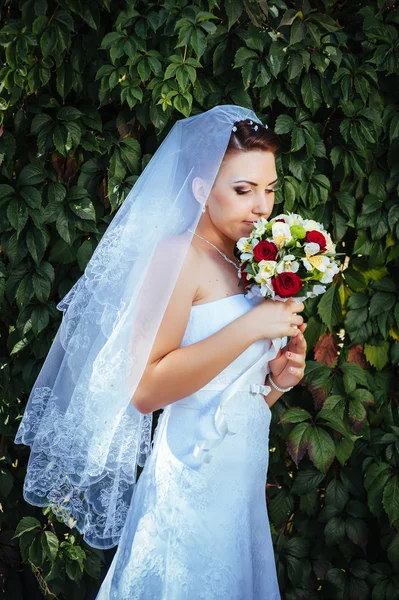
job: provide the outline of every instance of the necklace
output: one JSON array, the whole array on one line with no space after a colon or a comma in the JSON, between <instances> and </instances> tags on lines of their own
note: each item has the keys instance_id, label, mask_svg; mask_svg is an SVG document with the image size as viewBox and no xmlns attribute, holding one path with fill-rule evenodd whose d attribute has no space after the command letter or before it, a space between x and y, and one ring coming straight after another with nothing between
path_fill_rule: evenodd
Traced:
<instances>
[{"instance_id":1,"label":"necklace","mask_svg":"<svg viewBox=\"0 0 399 600\"><path fill-rule=\"evenodd\" d=\"M214 247L217 251L224 259L232 264L237 270L238 271L240 270L240 266L239 268L236 263L235 263L230 259L214 245L213 244L190 229L187 230L189 231L209 244Z\"/></svg>"}]
</instances>

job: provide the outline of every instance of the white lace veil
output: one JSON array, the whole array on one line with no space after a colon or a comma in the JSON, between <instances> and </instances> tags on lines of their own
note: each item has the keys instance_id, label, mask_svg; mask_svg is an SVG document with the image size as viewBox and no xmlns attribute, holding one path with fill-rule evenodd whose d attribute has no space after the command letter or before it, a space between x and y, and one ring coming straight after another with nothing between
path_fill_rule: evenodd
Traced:
<instances>
[{"instance_id":1,"label":"white lace veil","mask_svg":"<svg viewBox=\"0 0 399 600\"><path fill-rule=\"evenodd\" d=\"M66 524L79 530L88 544L98 548L110 548L118 543L135 486L138 463L142 467L151 450L152 413L142 415L130 401L142 376L156 335L192 238L188 228L195 230L201 214L201 204L195 199L192 189L192 179L198 175L209 184L204 199L205 204L224 156L235 120L249 119L261 123L252 110L232 105L223 105L176 122L138 179L104 234L83 274L57 306L63 313L62 321L30 395L14 442L32 446L24 486L24 499L35 506L51 506L55 514L62 516Z\"/></svg>"}]
</instances>

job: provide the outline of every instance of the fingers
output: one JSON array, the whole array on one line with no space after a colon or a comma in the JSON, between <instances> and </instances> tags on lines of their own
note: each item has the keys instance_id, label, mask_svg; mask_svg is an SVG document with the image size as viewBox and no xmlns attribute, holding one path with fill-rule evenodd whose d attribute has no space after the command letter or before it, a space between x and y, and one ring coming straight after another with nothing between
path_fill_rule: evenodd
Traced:
<instances>
[{"instance_id":1,"label":"fingers","mask_svg":"<svg viewBox=\"0 0 399 600\"><path fill-rule=\"evenodd\" d=\"M296 325L297 327L303 324L303 318L301 315L297 315L293 314L291 318L292 325Z\"/></svg>"},{"instance_id":2,"label":"fingers","mask_svg":"<svg viewBox=\"0 0 399 600\"><path fill-rule=\"evenodd\" d=\"M302 354L296 353L289 351L285 353L287 359L288 359L296 365L296 366L301 367L305 367L306 363L305 356Z\"/></svg>"}]
</instances>

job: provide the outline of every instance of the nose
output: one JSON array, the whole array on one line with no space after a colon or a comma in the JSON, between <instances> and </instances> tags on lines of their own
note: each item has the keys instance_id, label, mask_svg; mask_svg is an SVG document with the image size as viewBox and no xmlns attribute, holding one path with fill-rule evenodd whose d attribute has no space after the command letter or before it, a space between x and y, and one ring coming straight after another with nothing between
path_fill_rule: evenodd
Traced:
<instances>
[{"instance_id":1,"label":"nose","mask_svg":"<svg viewBox=\"0 0 399 600\"><path fill-rule=\"evenodd\" d=\"M258 217L262 216L266 218L271 214L273 207L273 201L266 197L265 193L260 192L260 196L257 196L257 201L255 206L253 209L253 213Z\"/></svg>"}]
</instances>

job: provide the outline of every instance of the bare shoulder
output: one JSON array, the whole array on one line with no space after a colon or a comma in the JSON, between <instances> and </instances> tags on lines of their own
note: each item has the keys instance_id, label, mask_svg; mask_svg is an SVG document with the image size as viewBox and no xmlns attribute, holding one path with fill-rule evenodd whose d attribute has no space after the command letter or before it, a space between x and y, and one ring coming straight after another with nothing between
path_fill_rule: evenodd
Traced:
<instances>
[{"instance_id":1,"label":"bare shoulder","mask_svg":"<svg viewBox=\"0 0 399 600\"><path fill-rule=\"evenodd\" d=\"M198 290L199 282L198 277L199 255L197 250L192 243L188 248L174 288L162 320L155 340L149 356L148 364L153 364L157 362L170 352L180 347L190 316L192 305L196 298ZM170 239L163 245L164 249L168 248L169 250L176 249L176 243L179 247L179 241Z\"/></svg>"}]
</instances>

